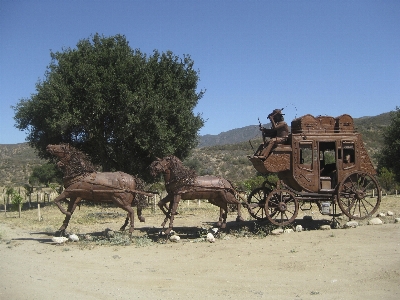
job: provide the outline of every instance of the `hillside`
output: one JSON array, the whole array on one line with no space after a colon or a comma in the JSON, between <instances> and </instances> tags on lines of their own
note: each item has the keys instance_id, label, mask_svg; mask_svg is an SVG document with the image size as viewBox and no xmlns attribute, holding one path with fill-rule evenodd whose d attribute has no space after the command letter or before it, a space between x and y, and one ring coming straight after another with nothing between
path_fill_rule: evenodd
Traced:
<instances>
[{"instance_id":1,"label":"hillside","mask_svg":"<svg viewBox=\"0 0 400 300\"><path fill-rule=\"evenodd\" d=\"M22 185L27 182L30 175L34 166L43 164L45 162L38 157L33 149L26 143L21 143L19 144L6 144L0 145L0 186L13 185Z\"/></svg>"},{"instance_id":2,"label":"hillside","mask_svg":"<svg viewBox=\"0 0 400 300\"><path fill-rule=\"evenodd\" d=\"M257 124L235 129L215 135L209 135L201 136L199 147L193 150L191 154L184 162L187 166L196 169L197 173L201 175L206 174L211 174L223 176L232 181L238 183L257 174L248 160L246 156L255 153L249 142L250 139L255 149L261 142L261 136ZM33 166L42 164L45 162L38 158L33 149L26 143L12 145L0 145L0 186L11 185L20 185L27 182ZM362 134L365 145L374 163L374 154L380 150L383 144L382 131L390 122L390 117L388 112L374 117L365 117L354 119L357 130Z\"/></svg>"}]
</instances>

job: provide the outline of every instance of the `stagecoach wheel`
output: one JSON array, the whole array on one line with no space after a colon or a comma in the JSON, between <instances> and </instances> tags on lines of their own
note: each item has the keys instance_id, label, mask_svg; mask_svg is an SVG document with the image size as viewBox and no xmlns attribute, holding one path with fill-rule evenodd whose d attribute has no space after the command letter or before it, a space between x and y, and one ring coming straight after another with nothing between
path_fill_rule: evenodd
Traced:
<instances>
[{"instance_id":1,"label":"stagecoach wheel","mask_svg":"<svg viewBox=\"0 0 400 300\"><path fill-rule=\"evenodd\" d=\"M294 221L298 213L299 208L298 206L298 202L293 193L287 190L279 189L275 189L269 194L266 200L265 211L268 219L272 224L280 226L288 225Z\"/></svg>"},{"instance_id":2,"label":"stagecoach wheel","mask_svg":"<svg viewBox=\"0 0 400 300\"><path fill-rule=\"evenodd\" d=\"M347 176L340 184L338 188L338 204L343 213L351 219L364 219L374 214L377 210L381 201L381 196L380 187L376 179L372 176L365 173L356 172Z\"/></svg>"},{"instance_id":3,"label":"stagecoach wheel","mask_svg":"<svg viewBox=\"0 0 400 300\"><path fill-rule=\"evenodd\" d=\"M253 190L248 197L248 207L247 207L250 215L254 218L258 220L267 220L267 218L265 212L265 206L267 195L273 190L267 187L260 187Z\"/></svg>"}]
</instances>

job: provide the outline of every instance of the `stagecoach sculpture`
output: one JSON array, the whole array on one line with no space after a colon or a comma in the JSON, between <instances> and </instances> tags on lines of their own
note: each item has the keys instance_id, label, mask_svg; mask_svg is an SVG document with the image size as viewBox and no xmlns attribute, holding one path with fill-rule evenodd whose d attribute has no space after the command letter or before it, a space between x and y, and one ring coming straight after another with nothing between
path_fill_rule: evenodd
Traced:
<instances>
[{"instance_id":1,"label":"stagecoach sculpture","mask_svg":"<svg viewBox=\"0 0 400 300\"><path fill-rule=\"evenodd\" d=\"M316 204L321 213L332 216L334 222L336 217L340 215L337 211L337 204L344 215L352 219L364 219L375 213L379 206L381 199L380 186L375 178L376 172L368 155L360 134L355 130L353 120L350 115L345 114L338 117L322 116L315 117L308 114L291 121L291 134L283 118L282 110L276 109L268 116L271 121L272 129L266 129L260 125L264 142L249 159L258 173L265 174L276 173L279 179L275 185L265 180L262 186L255 189L249 194L247 206L250 213L254 218L261 220L268 220L273 224L282 226L292 223L295 219L299 210L311 209L312 204Z\"/></svg>"}]
</instances>

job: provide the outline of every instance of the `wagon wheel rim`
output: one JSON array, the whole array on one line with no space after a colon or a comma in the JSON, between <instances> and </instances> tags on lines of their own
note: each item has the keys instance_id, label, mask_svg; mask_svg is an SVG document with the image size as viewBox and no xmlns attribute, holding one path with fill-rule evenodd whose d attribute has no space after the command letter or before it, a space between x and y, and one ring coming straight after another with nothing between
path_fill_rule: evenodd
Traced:
<instances>
[{"instance_id":1,"label":"wagon wheel rim","mask_svg":"<svg viewBox=\"0 0 400 300\"><path fill-rule=\"evenodd\" d=\"M296 198L293 193L287 190L279 189L270 192L266 200L265 212L269 221L275 225L282 226L287 225L293 222L297 216L298 212L298 202Z\"/></svg>"},{"instance_id":2,"label":"wagon wheel rim","mask_svg":"<svg viewBox=\"0 0 400 300\"><path fill-rule=\"evenodd\" d=\"M338 188L338 204L342 212L351 219L356 219L361 220L373 215L379 207L381 200L381 196L380 187L375 177L365 173L356 172L349 175L343 179Z\"/></svg>"},{"instance_id":3,"label":"wagon wheel rim","mask_svg":"<svg viewBox=\"0 0 400 300\"><path fill-rule=\"evenodd\" d=\"M248 211L251 216L256 219L261 221L266 220L267 220L267 217L265 213L265 206L267 195L273 190L267 187L260 187L253 190L248 197Z\"/></svg>"}]
</instances>

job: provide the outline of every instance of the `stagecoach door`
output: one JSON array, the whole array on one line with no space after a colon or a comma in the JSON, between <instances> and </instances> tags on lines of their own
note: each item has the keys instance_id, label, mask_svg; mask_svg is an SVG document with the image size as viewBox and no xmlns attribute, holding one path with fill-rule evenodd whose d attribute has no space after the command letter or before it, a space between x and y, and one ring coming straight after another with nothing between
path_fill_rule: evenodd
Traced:
<instances>
[{"instance_id":1,"label":"stagecoach door","mask_svg":"<svg viewBox=\"0 0 400 300\"><path fill-rule=\"evenodd\" d=\"M323 142L319 142L319 164L320 184L319 189L322 191L330 191L334 190L337 183L337 162L336 164L337 159L336 142L332 141L325 141Z\"/></svg>"}]
</instances>

